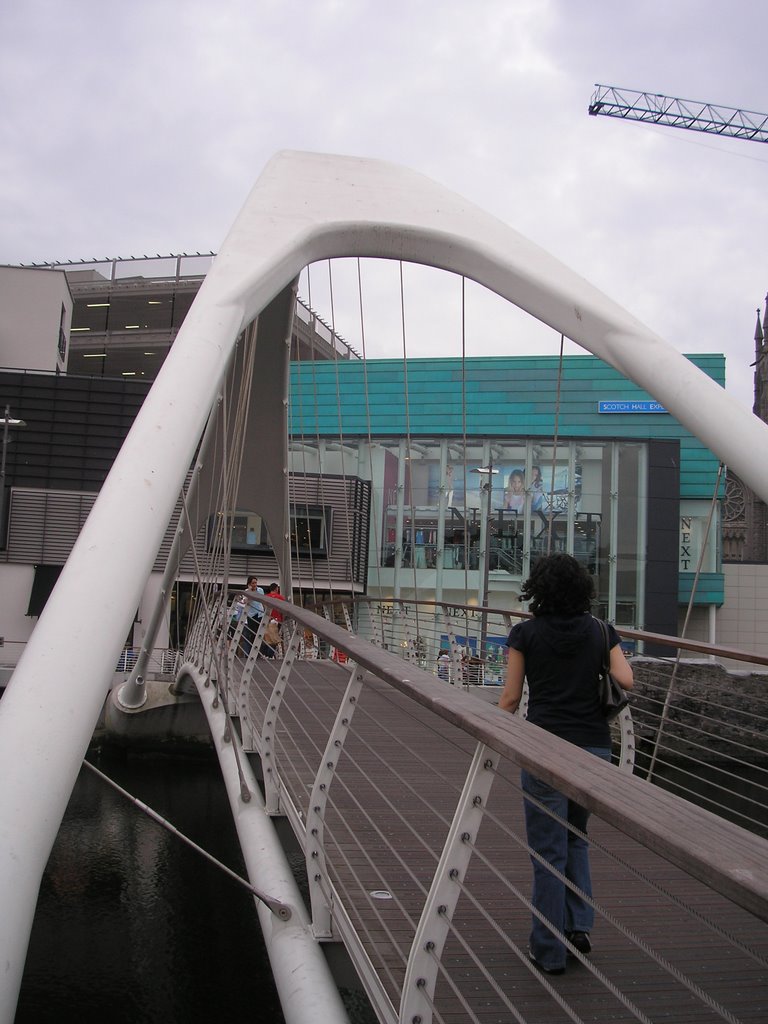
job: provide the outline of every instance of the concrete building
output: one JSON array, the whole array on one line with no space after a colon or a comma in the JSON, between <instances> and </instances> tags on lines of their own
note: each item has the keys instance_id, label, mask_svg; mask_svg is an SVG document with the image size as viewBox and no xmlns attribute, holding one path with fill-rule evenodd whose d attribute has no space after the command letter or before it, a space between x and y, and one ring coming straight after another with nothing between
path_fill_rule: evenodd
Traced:
<instances>
[{"instance_id":1,"label":"concrete building","mask_svg":"<svg viewBox=\"0 0 768 1024\"><path fill-rule=\"evenodd\" d=\"M64 373L68 362L73 300L67 276L62 273L35 273L23 268L3 267L0 271L0 351L3 368L18 368L30 372L39 372Z\"/></svg>"}]
</instances>

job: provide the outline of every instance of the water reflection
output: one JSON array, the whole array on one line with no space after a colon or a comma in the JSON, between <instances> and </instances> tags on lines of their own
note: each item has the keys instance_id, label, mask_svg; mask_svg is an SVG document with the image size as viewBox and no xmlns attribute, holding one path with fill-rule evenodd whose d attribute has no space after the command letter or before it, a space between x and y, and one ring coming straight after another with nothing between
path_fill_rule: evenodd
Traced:
<instances>
[{"instance_id":1,"label":"water reflection","mask_svg":"<svg viewBox=\"0 0 768 1024\"><path fill-rule=\"evenodd\" d=\"M165 1022L251 1021L278 1024L283 1021L251 896L88 771L81 771L42 882L15 1024L48 1024L70 1016L81 1024L109 1020L111 1024ZM216 760L142 760L90 754L91 759L105 772L239 874L245 873Z\"/></svg>"}]
</instances>

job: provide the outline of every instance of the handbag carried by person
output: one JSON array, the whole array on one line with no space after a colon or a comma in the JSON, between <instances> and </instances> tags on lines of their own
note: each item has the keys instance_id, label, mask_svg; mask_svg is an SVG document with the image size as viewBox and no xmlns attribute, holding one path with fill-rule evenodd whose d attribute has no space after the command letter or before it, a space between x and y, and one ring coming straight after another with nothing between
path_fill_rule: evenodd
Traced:
<instances>
[{"instance_id":1,"label":"handbag carried by person","mask_svg":"<svg viewBox=\"0 0 768 1024\"><path fill-rule=\"evenodd\" d=\"M264 637L264 642L272 647L276 647L280 641L280 633L278 625L276 621L270 620L267 626Z\"/></svg>"},{"instance_id":2,"label":"handbag carried by person","mask_svg":"<svg viewBox=\"0 0 768 1024\"><path fill-rule=\"evenodd\" d=\"M629 702L628 692L623 689L610 672L610 648L609 633L607 625L604 621L597 619L603 638L602 668L598 677L598 692L601 709L606 718L610 720L617 716L623 708L627 706Z\"/></svg>"}]
</instances>

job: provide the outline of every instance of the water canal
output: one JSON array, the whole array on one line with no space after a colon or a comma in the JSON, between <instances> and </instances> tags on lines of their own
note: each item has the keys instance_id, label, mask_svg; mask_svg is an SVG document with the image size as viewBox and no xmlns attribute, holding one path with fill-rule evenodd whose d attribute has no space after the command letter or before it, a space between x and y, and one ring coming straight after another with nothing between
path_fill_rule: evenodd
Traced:
<instances>
[{"instance_id":1,"label":"water canal","mask_svg":"<svg viewBox=\"0 0 768 1024\"><path fill-rule=\"evenodd\" d=\"M70 1018L84 1024L136 1024L247 1021L280 1024L283 1020L252 899L244 889L145 815L96 776L82 770L44 875L15 1024L54 1024ZM139 759L89 753L97 767L242 876L242 859L215 755L202 759Z\"/></svg>"}]
</instances>

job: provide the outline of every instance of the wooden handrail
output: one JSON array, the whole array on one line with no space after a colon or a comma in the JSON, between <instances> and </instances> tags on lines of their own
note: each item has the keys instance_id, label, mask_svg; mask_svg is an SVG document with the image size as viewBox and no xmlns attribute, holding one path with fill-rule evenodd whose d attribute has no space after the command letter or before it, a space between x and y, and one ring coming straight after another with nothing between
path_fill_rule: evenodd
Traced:
<instances>
[{"instance_id":1,"label":"wooden handrail","mask_svg":"<svg viewBox=\"0 0 768 1024\"><path fill-rule=\"evenodd\" d=\"M768 921L768 841L641 779L625 773L536 726L434 678L432 674L363 639L349 634L345 629L304 608L264 596L263 603L278 610L346 654L352 661L412 700L560 790L598 816L764 921Z\"/></svg>"}]
</instances>

